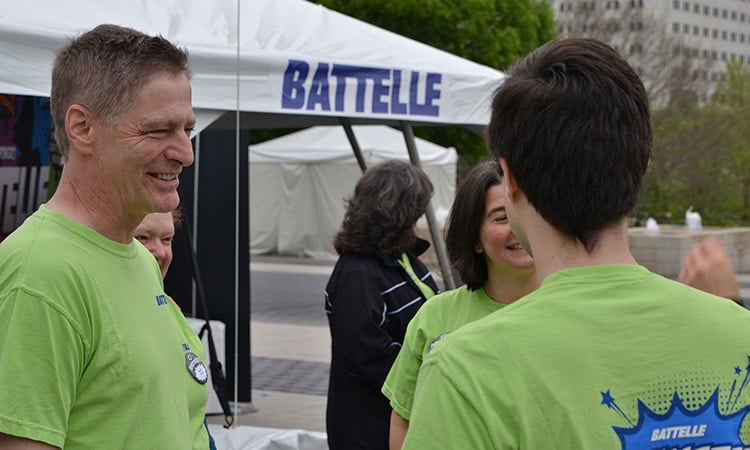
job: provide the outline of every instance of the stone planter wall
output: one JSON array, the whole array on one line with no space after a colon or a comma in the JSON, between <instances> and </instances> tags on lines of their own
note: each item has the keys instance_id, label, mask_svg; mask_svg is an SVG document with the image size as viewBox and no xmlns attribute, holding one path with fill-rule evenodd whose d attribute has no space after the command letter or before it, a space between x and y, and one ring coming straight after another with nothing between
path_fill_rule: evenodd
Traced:
<instances>
[{"instance_id":1,"label":"stone planter wall","mask_svg":"<svg viewBox=\"0 0 750 450\"><path fill-rule=\"evenodd\" d=\"M745 272L750 271L750 228L708 228L698 231L690 231L680 225L660 225L659 234L649 234L644 227L634 227L629 229L629 236L631 252L637 261L654 272L670 277L676 277L679 273L680 268L690 249L695 243L699 243L707 236L711 235L719 242L723 244L738 272Z\"/></svg>"}]
</instances>

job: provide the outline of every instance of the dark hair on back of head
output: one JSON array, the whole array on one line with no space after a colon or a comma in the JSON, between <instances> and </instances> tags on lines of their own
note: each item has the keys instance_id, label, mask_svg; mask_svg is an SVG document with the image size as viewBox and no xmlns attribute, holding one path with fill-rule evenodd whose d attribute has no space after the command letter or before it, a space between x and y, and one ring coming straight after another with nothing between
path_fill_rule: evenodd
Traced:
<instances>
[{"instance_id":1,"label":"dark hair on back of head","mask_svg":"<svg viewBox=\"0 0 750 450\"><path fill-rule=\"evenodd\" d=\"M504 159L522 192L546 221L563 233L582 242L590 252L596 245L599 231L628 215L635 207L642 179L650 159L652 143L648 99L642 83L637 74L614 49L602 42L592 39L561 38L549 42L513 65L509 71L509 76L497 90L493 99L491 120L487 130L488 143L494 155Z\"/></svg>"},{"instance_id":2,"label":"dark hair on back of head","mask_svg":"<svg viewBox=\"0 0 750 450\"><path fill-rule=\"evenodd\" d=\"M346 200L347 207L342 226L334 241L334 247L339 254L349 253L353 254L386 256L396 258L414 245L416 238L413 226L426 209L433 192L433 185L423 171L406 162L393 160L376 165L367 170L357 183L352 197Z\"/></svg>"}]
</instances>

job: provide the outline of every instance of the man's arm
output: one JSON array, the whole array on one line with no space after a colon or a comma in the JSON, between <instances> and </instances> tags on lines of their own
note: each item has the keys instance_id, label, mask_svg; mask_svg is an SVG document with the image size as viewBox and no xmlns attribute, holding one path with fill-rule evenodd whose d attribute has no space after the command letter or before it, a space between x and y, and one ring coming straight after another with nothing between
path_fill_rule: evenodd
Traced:
<instances>
[{"instance_id":1,"label":"man's arm","mask_svg":"<svg viewBox=\"0 0 750 450\"><path fill-rule=\"evenodd\" d=\"M483 416L476 408L475 399L468 399L465 392L461 391L446 373L437 366L437 358L427 358L420 370L407 433L401 449L415 450L439 448L445 450L483 449L498 448L495 443L505 441L505 431L496 427L489 433ZM457 376L464 376L468 372L464 371ZM449 372L457 367L451 365ZM460 351L457 347L453 351Z\"/></svg>"},{"instance_id":2,"label":"man's arm","mask_svg":"<svg viewBox=\"0 0 750 450\"><path fill-rule=\"evenodd\" d=\"M678 280L683 283L693 287L715 295L731 299L740 302L740 291L736 272L728 255L722 245L710 236L692 247L679 273Z\"/></svg>"},{"instance_id":3,"label":"man's arm","mask_svg":"<svg viewBox=\"0 0 750 450\"><path fill-rule=\"evenodd\" d=\"M0 450L57 450L58 448L41 442L0 433Z\"/></svg>"}]
</instances>

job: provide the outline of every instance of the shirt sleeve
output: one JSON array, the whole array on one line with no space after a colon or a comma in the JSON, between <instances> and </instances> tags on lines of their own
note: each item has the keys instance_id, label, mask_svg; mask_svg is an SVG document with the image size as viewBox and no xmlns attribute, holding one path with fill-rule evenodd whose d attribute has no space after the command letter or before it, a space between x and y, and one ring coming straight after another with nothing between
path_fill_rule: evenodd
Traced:
<instances>
[{"instance_id":1,"label":"shirt sleeve","mask_svg":"<svg viewBox=\"0 0 750 450\"><path fill-rule=\"evenodd\" d=\"M62 448L66 437L68 416L75 398L79 374L84 364L84 345L80 334L64 315L41 298L18 288L4 298L0 298L0 387L0 432L11 435L40 441Z\"/></svg>"},{"instance_id":2,"label":"shirt sleeve","mask_svg":"<svg viewBox=\"0 0 750 450\"><path fill-rule=\"evenodd\" d=\"M334 350L347 371L373 385L379 391L400 347L384 328L385 315L384 304L379 287L370 274L362 271L352 271L342 275L337 289L336 298L332 300L329 319Z\"/></svg>"},{"instance_id":3,"label":"shirt sleeve","mask_svg":"<svg viewBox=\"0 0 750 450\"><path fill-rule=\"evenodd\" d=\"M495 431L489 433L486 420L486 411L481 415L476 406L449 374L449 364L439 354L427 356L419 372L410 420L410 424L402 450L433 448L439 448L449 450L508 448L514 447L496 447Z\"/></svg>"},{"instance_id":4,"label":"shirt sleeve","mask_svg":"<svg viewBox=\"0 0 750 450\"><path fill-rule=\"evenodd\" d=\"M422 320L423 315L421 309L408 325L403 345L390 371L382 388L382 392L390 401L391 408L402 417L409 420L418 375L422 362L425 344L425 333Z\"/></svg>"}]
</instances>

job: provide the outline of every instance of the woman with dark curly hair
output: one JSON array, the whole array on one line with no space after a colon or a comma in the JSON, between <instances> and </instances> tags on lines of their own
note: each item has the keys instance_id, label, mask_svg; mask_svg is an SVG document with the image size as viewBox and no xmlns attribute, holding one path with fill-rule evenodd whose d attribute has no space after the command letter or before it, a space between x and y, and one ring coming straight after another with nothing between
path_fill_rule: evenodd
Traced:
<instances>
[{"instance_id":1,"label":"woman with dark curly hair","mask_svg":"<svg viewBox=\"0 0 750 450\"><path fill-rule=\"evenodd\" d=\"M329 449L388 449L390 406L387 398L379 391L401 347L407 325L423 303L439 290L428 269L418 258L429 246L428 242L418 238L415 231L417 221L424 213L433 192L432 183L420 169L402 161L386 161L367 170L355 187L354 195L347 201L347 208L341 229L334 241L334 247L340 256L325 289L325 307L332 337L332 352L326 421Z\"/></svg>"},{"instance_id":2,"label":"woman with dark curly hair","mask_svg":"<svg viewBox=\"0 0 750 450\"><path fill-rule=\"evenodd\" d=\"M432 298L419 312L409 325L402 349L383 386L383 392L389 399L393 409L390 428L390 450L400 449L407 429L419 370L423 359L437 341L459 327L496 311L535 289L538 285L533 259L522 247L510 228L505 208L504 192L498 162L485 161L468 172L458 190L450 214L446 235L446 244L453 269L457 271L465 285L457 289L445 292Z\"/></svg>"}]
</instances>

